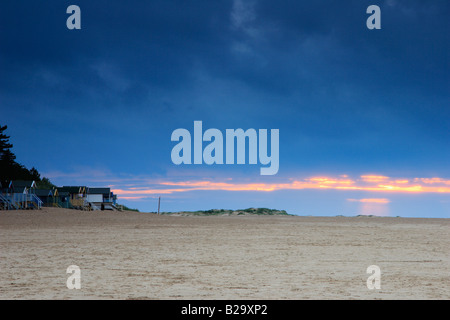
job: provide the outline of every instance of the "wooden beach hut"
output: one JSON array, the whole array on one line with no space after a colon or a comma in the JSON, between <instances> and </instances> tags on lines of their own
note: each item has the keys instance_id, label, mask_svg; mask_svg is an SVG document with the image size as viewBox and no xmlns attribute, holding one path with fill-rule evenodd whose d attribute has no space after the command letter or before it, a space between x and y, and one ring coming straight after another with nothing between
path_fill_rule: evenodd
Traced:
<instances>
[{"instance_id":1,"label":"wooden beach hut","mask_svg":"<svg viewBox=\"0 0 450 320\"><path fill-rule=\"evenodd\" d=\"M70 193L66 191L59 191L61 190L57 188L53 188L52 193L53 191L53 205L54 207L67 208L73 208L70 202Z\"/></svg>"},{"instance_id":2,"label":"wooden beach hut","mask_svg":"<svg viewBox=\"0 0 450 320\"><path fill-rule=\"evenodd\" d=\"M54 200L53 191L50 189L35 189L35 195L39 198L40 198L43 203L42 205L48 207L49 207L53 206Z\"/></svg>"},{"instance_id":3,"label":"wooden beach hut","mask_svg":"<svg viewBox=\"0 0 450 320\"><path fill-rule=\"evenodd\" d=\"M13 193L32 194L34 194L36 189L36 182L31 180L11 180L10 183L10 189L13 190Z\"/></svg>"},{"instance_id":4,"label":"wooden beach hut","mask_svg":"<svg viewBox=\"0 0 450 320\"><path fill-rule=\"evenodd\" d=\"M83 209L83 210L87 208L87 189L89 189L85 186L64 186L62 187L57 187L60 197L62 193L68 193L70 205L78 209Z\"/></svg>"},{"instance_id":5,"label":"wooden beach hut","mask_svg":"<svg viewBox=\"0 0 450 320\"><path fill-rule=\"evenodd\" d=\"M23 209L40 209L42 205L41 199L37 197L35 193L36 187L36 182L31 180L11 180L8 187L11 196L11 200L19 207Z\"/></svg>"},{"instance_id":6,"label":"wooden beach hut","mask_svg":"<svg viewBox=\"0 0 450 320\"><path fill-rule=\"evenodd\" d=\"M91 187L88 189L87 200L91 205L92 209L96 210L100 209L101 210L116 210L115 204L117 197L112 193L110 188L106 187Z\"/></svg>"},{"instance_id":7,"label":"wooden beach hut","mask_svg":"<svg viewBox=\"0 0 450 320\"><path fill-rule=\"evenodd\" d=\"M19 206L14 202L13 197L14 194L12 188L11 190L11 185L10 181L4 181L0 182L1 185L0 190L0 209L2 210L6 210L19 209Z\"/></svg>"}]
</instances>

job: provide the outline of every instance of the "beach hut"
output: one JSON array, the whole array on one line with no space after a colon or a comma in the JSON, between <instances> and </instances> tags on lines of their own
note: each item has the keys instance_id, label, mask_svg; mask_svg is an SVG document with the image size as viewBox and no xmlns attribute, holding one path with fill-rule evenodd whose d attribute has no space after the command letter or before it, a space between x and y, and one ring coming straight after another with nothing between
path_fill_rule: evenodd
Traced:
<instances>
[{"instance_id":1,"label":"beach hut","mask_svg":"<svg viewBox=\"0 0 450 320\"><path fill-rule=\"evenodd\" d=\"M33 181L17 180L11 180L8 187L10 193L13 201L16 205L22 209L27 209L28 207L28 199L27 194L33 190L35 189L35 182Z\"/></svg>"},{"instance_id":2,"label":"beach hut","mask_svg":"<svg viewBox=\"0 0 450 320\"><path fill-rule=\"evenodd\" d=\"M1 187L0 197L1 209L9 210L12 209L19 209L19 207L15 202L13 199L13 191L11 188L11 181L2 181L1 183L2 189Z\"/></svg>"},{"instance_id":3,"label":"beach hut","mask_svg":"<svg viewBox=\"0 0 450 320\"><path fill-rule=\"evenodd\" d=\"M57 201L58 201L58 205L63 208L73 208L70 202L70 196L69 192L68 192L60 191L62 192L58 192L58 196Z\"/></svg>"},{"instance_id":4,"label":"beach hut","mask_svg":"<svg viewBox=\"0 0 450 320\"><path fill-rule=\"evenodd\" d=\"M88 199L92 199L93 201L91 202L101 202L108 203L112 202L111 192L110 188L98 188L94 187L96 188L89 188L88 193Z\"/></svg>"},{"instance_id":5,"label":"beach hut","mask_svg":"<svg viewBox=\"0 0 450 320\"><path fill-rule=\"evenodd\" d=\"M53 191L53 205L54 207L67 208L73 208L70 202L70 193L66 191L59 191L61 190L57 188L53 188L52 193Z\"/></svg>"},{"instance_id":6,"label":"beach hut","mask_svg":"<svg viewBox=\"0 0 450 320\"><path fill-rule=\"evenodd\" d=\"M14 202L13 197L13 190L10 188L11 184L9 181L4 181L0 182L0 209L3 210L19 209L19 206Z\"/></svg>"},{"instance_id":7,"label":"beach hut","mask_svg":"<svg viewBox=\"0 0 450 320\"><path fill-rule=\"evenodd\" d=\"M95 187L93 188L91 187L88 189L87 200L91 205L94 210L99 208L102 210L106 209L107 210L115 210L115 202L117 198L111 191L111 189L106 187Z\"/></svg>"},{"instance_id":8,"label":"beach hut","mask_svg":"<svg viewBox=\"0 0 450 320\"><path fill-rule=\"evenodd\" d=\"M14 192L12 193L30 194L34 194L35 192L36 186L36 182L31 180L12 180L11 179L9 188Z\"/></svg>"},{"instance_id":9,"label":"beach hut","mask_svg":"<svg viewBox=\"0 0 450 320\"><path fill-rule=\"evenodd\" d=\"M44 203L41 205L49 207L52 206L53 206L54 200L53 191L50 189L35 189L35 195Z\"/></svg>"},{"instance_id":10,"label":"beach hut","mask_svg":"<svg viewBox=\"0 0 450 320\"><path fill-rule=\"evenodd\" d=\"M87 197L87 201L93 203L101 203L105 202L106 199L106 202L109 196L110 189L108 188L94 188L90 187L88 191Z\"/></svg>"},{"instance_id":11,"label":"beach hut","mask_svg":"<svg viewBox=\"0 0 450 320\"><path fill-rule=\"evenodd\" d=\"M59 187L57 188L60 196L62 192L67 192L69 195L69 199L70 203L74 208L83 209L86 207L87 189L89 189L85 186L62 186L64 187Z\"/></svg>"},{"instance_id":12,"label":"beach hut","mask_svg":"<svg viewBox=\"0 0 450 320\"><path fill-rule=\"evenodd\" d=\"M29 180L11 180L8 187L8 191L10 195L12 201L19 207L23 209L40 209L42 205L42 200L35 195L36 185L35 181Z\"/></svg>"}]
</instances>

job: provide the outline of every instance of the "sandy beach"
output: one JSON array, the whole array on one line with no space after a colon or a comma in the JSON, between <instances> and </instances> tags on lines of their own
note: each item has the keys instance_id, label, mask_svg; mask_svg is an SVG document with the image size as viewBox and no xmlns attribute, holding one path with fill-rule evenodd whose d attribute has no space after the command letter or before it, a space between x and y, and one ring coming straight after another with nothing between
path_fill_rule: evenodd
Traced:
<instances>
[{"instance_id":1,"label":"sandy beach","mask_svg":"<svg viewBox=\"0 0 450 320\"><path fill-rule=\"evenodd\" d=\"M129 212L87 212L65 209L45 208L38 211L0 211L0 299L287 299L450 299L450 219L429 219L374 217L308 217L286 216L160 216L153 214ZM381 271L381 289L368 290L366 282L370 274L365 272L370 265L378 265ZM66 282L70 275L66 271L71 264L81 269L81 289L67 289Z\"/></svg>"}]
</instances>

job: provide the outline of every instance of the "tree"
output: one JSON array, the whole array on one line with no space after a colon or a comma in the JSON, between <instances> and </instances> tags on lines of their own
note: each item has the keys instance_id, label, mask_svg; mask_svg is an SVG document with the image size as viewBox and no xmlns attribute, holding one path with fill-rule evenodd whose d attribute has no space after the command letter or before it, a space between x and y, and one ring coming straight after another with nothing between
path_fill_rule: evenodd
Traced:
<instances>
[{"instance_id":1,"label":"tree","mask_svg":"<svg viewBox=\"0 0 450 320\"><path fill-rule=\"evenodd\" d=\"M4 166L8 167L12 167L16 162L15 163L16 156L8 149L7 149L3 151L0 157L0 160Z\"/></svg>"},{"instance_id":2,"label":"tree","mask_svg":"<svg viewBox=\"0 0 450 320\"><path fill-rule=\"evenodd\" d=\"M11 152L12 144L8 142L10 137L3 133L8 128L5 124L4 126L0 126L0 180L3 181L10 180L12 176L17 173L18 169L16 161L15 162L16 156Z\"/></svg>"},{"instance_id":3,"label":"tree","mask_svg":"<svg viewBox=\"0 0 450 320\"><path fill-rule=\"evenodd\" d=\"M10 137L3 132L7 129L7 125L1 126L0 124L0 181L4 182L8 182L10 180L34 180L40 187L45 188L50 188L54 186L49 179L45 177L41 179L41 175L35 167L29 170L24 166L16 161L16 157L14 153L10 150L13 146L9 141Z\"/></svg>"},{"instance_id":4,"label":"tree","mask_svg":"<svg viewBox=\"0 0 450 320\"><path fill-rule=\"evenodd\" d=\"M35 181L39 181L41 180L40 175L40 174L36 168L34 167L32 167L29 171L30 175L33 178L31 179Z\"/></svg>"},{"instance_id":5,"label":"tree","mask_svg":"<svg viewBox=\"0 0 450 320\"><path fill-rule=\"evenodd\" d=\"M52 189L56 187L48 178L44 177L41 180L36 183L38 189Z\"/></svg>"},{"instance_id":6,"label":"tree","mask_svg":"<svg viewBox=\"0 0 450 320\"><path fill-rule=\"evenodd\" d=\"M1 126L0 124L0 157L2 158L5 152L12 148L13 146L13 145L9 143L9 140L10 136L8 136L3 133L7 128L7 126ZM15 155L14 158L15 160Z\"/></svg>"}]
</instances>

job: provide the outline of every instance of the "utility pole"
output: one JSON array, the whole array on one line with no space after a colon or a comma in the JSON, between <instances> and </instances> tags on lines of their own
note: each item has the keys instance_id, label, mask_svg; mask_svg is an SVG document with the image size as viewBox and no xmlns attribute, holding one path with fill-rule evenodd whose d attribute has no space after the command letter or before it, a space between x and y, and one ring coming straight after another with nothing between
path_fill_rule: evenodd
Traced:
<instances>
[{"instance_id":1,"label":"utility pole","mask_svg":"<svg viewBox=\"0 0 450 320\"><path fill-rule=\"evenodd\" d=\"M159 197L158 202L158 216L160 213L160 201L161 197Z\"/></svg>"}]
</instances>

